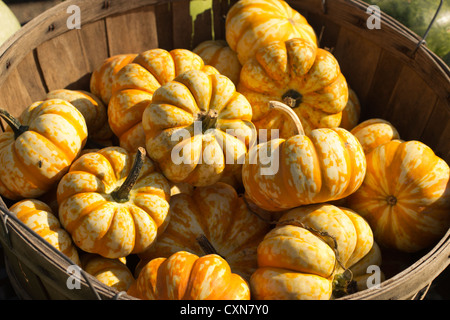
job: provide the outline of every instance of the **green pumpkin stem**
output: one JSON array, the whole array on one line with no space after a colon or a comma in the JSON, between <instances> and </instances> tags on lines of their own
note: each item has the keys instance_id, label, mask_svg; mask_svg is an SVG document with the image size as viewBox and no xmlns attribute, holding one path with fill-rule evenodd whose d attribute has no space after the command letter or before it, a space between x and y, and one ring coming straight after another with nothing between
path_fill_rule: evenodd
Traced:
<instances>
[{"instance_id":1,"label":"green pumpkin stem","mask_svg":"<svg viewBox=\"0 0 450 320\"><path fill-rule=\"evenodd\" d=\"M16 139L23 133L29 129L29 128L30 127L21 125L21 123L14 117L8 112L6 110L0 109L0 117L10 126L14 133L14 135Z\"/></svg>"},{"instance_id":2,"label":"green pumpkin stem","mask_svg":"<svg viewBox=\"0 0 450 320\"><path fill-rule=\"evenodd\" d=\"M295 124L297 132L296 134L299 135L305 135L305 132L300 120L297 114L289 106L284 103L277 101L269 101L269 108L271 109L275 109L285 113L288 117L292 119Z\"/></svg>"},{"instance_id":3,"label":"green pumpkin stem","mask_svg":"<svg viewBox=\"0 0 450 320\"><path fill-rule=\"evenodd\" d=\"M121 203L129 201L129 196L130 192L137 181L141 171L146 154L145 148L139 147L136 155L135 160L129 174L122 185L111 193L111 195L115 201Z\"/></svg>"}]
</instances>

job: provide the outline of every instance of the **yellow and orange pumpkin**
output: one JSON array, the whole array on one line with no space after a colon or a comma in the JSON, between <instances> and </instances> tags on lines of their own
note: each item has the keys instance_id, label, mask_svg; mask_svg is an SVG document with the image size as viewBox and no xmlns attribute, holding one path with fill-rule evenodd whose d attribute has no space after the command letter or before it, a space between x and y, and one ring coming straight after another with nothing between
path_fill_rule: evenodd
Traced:
<instances>
[{"instance_id":1,"label":"yellow and orange pumpkin","mask_svg":"<svg viewBox=\"0 0 450 320\"><path fill-rule=\"evenodd\" d=\"M291 107L296 113L300 119L307 135L314 129L338 127L341 123L342 113L348 102L348 88L346 80L340 69L337 59L328 51L317 47L309 42L299 38L295 38L285 41L275 41L259 49L253 58L249 59L242 67L238 89L249 101L253 110L253 122L258 130L266 129L268 138L272 136L271 129L279 130L278 136L285 139L290 138L295 130L295 123L284 114L269 108L269 101L280 101Z\"/></svg>"},{"instance_id":2,"label":"yellow and orange pumpkin","mask_svg":"<svg viewBox=\"0 0 450 320\"><path fill-rule=\"evenodd\" d=\"M312 130L308 137L302 130L301 124L292 109L279 102L273 101L270 106L278 108L282 112L287 112L297 124L299 133L287 139L273 139L267 142L263 142L250 149L242 169L242 174L246 197L257 206L267 211L280 212L303 205L326 202L342 199L356 191L362 183L366 172L366 159L360 143L350 132L342 128L323 128Z\"/></svg>"},{"instance_id":3,"label":"yellow and orange pumpkin","mask_svg":"<svg viewBox=\"0 0 450 320\"><path fill-rule=\"evenodd\" d=\"M147 263L139 274L136 282L131 285L128 294L144 300L250 300L250 290L247 282L240 276L232 272L227 262L223 258L216 254L208 254L200 257L192 253L184 251L179 251L166 258L156 258Z\"/></svg>"},{"instance_id":4,"label":"yellow and orange pumpkin","mask_svg":"<svg viewBox=\"0 0 450 320\"><path fill-rule=\"evenodd\" d=\"M232 50L236 52L239 60L242 65L251 57L255 55L257 49L274 41L285 41L294 38L302 38L317 46L317 38L314 30L303 16L291 7L286 1L272 0L240 0L231 7L227 14L225 24L226 40Z\"/></svg>"},{"instance_id":5,"label":"yellow and orange pumpkin","mask_svg":"<svg viewBox=\"0 0 450 320\"><path fill-rule=\"evenodd\" d=\"M3 197L13 200L39 197L51 189L68 170L73 161L77 158L87 139L87 128L85 120L80 111L67 101L59 99L51 99L43 102L39 101L32 104L22 112L18 119L15 118L3 109L0 115L9 125L4 132L0 134L0 193Z\"/></svg>"},{"instance_id":6,"label":"yellow and orange pumpkin","mask_svg":"<svg viewBox=\"0 0 450 320\"><path fill-rule=\"evenodd\" d=\"M237 54L230 48L225 40L208 40L201 43L194 48L193 52L198 54L203 60L205 64L212 66L218 70L220 74L227 76L237 86L239 81L240 73L242 67L237 57Z\"/></svg>"},{"instance_id":7,"label":"yellow and orange pumpkin","mask_svg":"<svg viewBox=\"0 0 450 320\"><path fill-rule=\"evenodd\" d=\"M348 206L358 212L368 221L372 228L377 242L381 245L408 252L415 252L425 248L441 238L450 227L450 184L449 167L447 163L436 155L431 148L419 141L407 141L393 140L377 147L366 155L367 161L367 170L365 178L360 188L347 199Z\"/></svg>"},{"instance_id":8,"label":"yellow and orange pumpkin","mask_svg":"<svg viewBox=\"0 0 450 320\"><path fill-rule=\"evenodd\" d=\"M64 227L71 235L76 245L83 250L89 253L94 253L110 259L125 257L132 253L138 253L145 250L154 243L158 235L162 233L168 224L169 216L170 185L164 176L155 170L154 163L146 156L144 148L140 148L137 152L131 153L120 147L107 147L95 152L86 153L75 161L67 174L63 176L58 185L57 194L60 221Z\"/></svg>"},{"instance_id":9,"label":"yellow and orange pumpkin","mask_svg":"<svg viewBox=\"0 0 450 320\"><path fill-rule=\"evenodd\" d=\"M138 54L118 54L120 55L115 55L106 59L95 69L91 75L90 82L90 91L95 95L101 99L105 105L108 105L110 99L112 95L112 91L113 81L115 74L123 67L129 63L131 63Z\"/></svg>"},{"instance_id":10,"label":"yellow and orange pumpkin","mask_svg":"<svg viewBox=\"0 0 450 320\"><path fill-rule=\"evenodd\" d=\"M234 273L238 274L247 280L257 267L256 258L256 249L259 243L271 227L269 223L262 220L249 209L243 197L238 195L235 189L221 181L213 185L195 188L191 193L182 193L172 196L170 202L170 222L167 228L150 249L139 255L142 260L141 265L146 263L150 260L159 257L168 257L178 251L188 251L197 255L203 255L205 251L204 242L198 240L199 237L205 237L207 244L214 248L214 252L224 257Z\"/></svg>"},{"instance_id":11,"label":"yellow and orange pumpkin","mask_svg":"<svg viewBox=\"0 0 450 320\"><path fill-rule=\"evenodd\" d=\"M375 148L380 145L396 139L400 139L400 136L397 130L389 121L383 119L377 118L369 119L362 122L356 126L350 131L358 140L361 144L365 153L367 154Z\"/></svg>"},{"instance_id":12,"label":"yellow and orange pumpkin","mask_svg":"<svg viewBox=\"0 0 450 320\"><path fill-rule=\"evenodd\" d=\"M105 142L112 139L113 133L109 126L107 115L107 109L104 103L98 97L91 93L83 90L58 89L48 92L45 99L61 99L69 102L80 111L84 117L87 126L89 139L100 142Z\"/></svg>"},{"instance_id":13,"label":"yellow and orange pumpkin","mask_svg":"<svg viewBox=\"0 0 450 320\"><path fill-rule=\"evenodd\" d=\"M146 138L146 148L149 155L159 166L164 175L171 181L176 183L186 182L196 186L204 186L212 184L227 176L239 176L250 143L257 137L252 122L252 108L246 98L237 91L232 81L227 77L216 72L211 74L200 70L189 70L179 75L173 80L163 85L154 92L151 103L146 107L142 117L142 123Z\"/></svg>"},{"instance_id":14,"label":"yellow and orange pumpkin","mask_svg":"<svg viewBox=\"0 0 450 320\"><path fill-rule=\"evenodd\" d=\"M126 292L130 287L134 283L135 279L131 271L125 263L118 259L110 259L94 254L84 254L81 258L82 268L88 273L92 275L103 284L116 290L119 292Z\"/></svg>"},{"instance_id":15,"label":"yellow and orange pumpkin","mask_svg":"<svg viewBox=\"0 0 450 320\"><path fill-rule=\"evenodd\" d=\"M267 233L264 239L257 248L258 268L251 276L250 282L252 297L259 300L302 300L306 299L321 300L331 299L334 291L339 291L335 281L344 275L347 269L354 265L370 252L373 245L373 234L368 223L359 215L350 209L327 204L319 204L299 207L289 211L280 218L276 227Z\"/></svg>"},{"instance_id":16,"label":"yellow and orange pumpkin","mask_svg":"<svg viewBox=\"0 0 450 320\"><path fill-rule=\"evenodd\" d=\"M144 110L151 101L153 93L161 86L171 81L180 74L188 70L200 70L216 72L218 71L210 66L206 66L200 56L186 49L176 49L169 51L158 48L145 51L139 54L129 63L125 65L113 76L111 88L111 96L108 106L108 114L109 124L112 130L119 139L119 145L127 150L134 151L138 147L145 147L145 134L142 125L142 118Z\"/></svg>"},{"instance_id":17,"label":"yellow and orange pumpkin","mask_svg":"<svg viewBox=\"0 0 450 320\"><path fill-rule=\"evenodd\" d=\"M39 200L33 199L25 199L17 202L10 207L9 211L14 215L28 227L35 232L55 248L60 251L72 261L72 262L81 267L81 263L77 249L67 231L62 227L58 218L47 204Z\"/></svg>"},{"instance_id":18,"label":"yellow and orange pumpkin","mask_svg":"<svg viewBox=\"0 0 450 320\"><path fill-rule=\"evenodd\" d=\"M360 119L361 113L361 104L359 99L355 91L348 86L348 99L347 104L342 111L342 115L341 122L339 126L349 131L351 131L354 127L358 125Z\"/></svg>"}]
</instances>

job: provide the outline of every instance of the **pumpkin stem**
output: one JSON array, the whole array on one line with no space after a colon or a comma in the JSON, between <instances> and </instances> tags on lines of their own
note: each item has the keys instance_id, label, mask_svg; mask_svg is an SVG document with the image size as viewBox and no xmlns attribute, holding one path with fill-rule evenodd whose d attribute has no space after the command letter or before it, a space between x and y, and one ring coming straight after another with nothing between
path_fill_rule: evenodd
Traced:
<instances>
[{"instance_id":1,"label":"pumpkin stem","mask_svg":"<svg viewBox=\"0 0 450 320\"><path fill-rule=\"evenodd\" d=\"M198 121L202 121L202 133L204 133L209 129L214 127L216 123L218 116L218 112L215 110L209 110L208 112L204 111L199 113L198 116Z\"/></svg>"},{"instance_id":2,"label":"pumpkin stem","mask_svg":"<svg viewBox=\"0 0 450 320\"><path fill-rule=\"evenodd\" d=\"M6 110L0 109L0 117L3 118L6 123L10 126L14 133L14 135L16 139L23 133L29 129L29 128L30 127L21 125L21 123L14 117L8 112Z\"/></svg>"},{"instance_id":3,"label":"pumpkin stem","mask_svg":"<svg viewBox=\"0 0 450 320\"><path fill-rule=\"evenodd\" d=\"M304 129L298 116L289 106L284 103L277 101L269 101L269 105L270 109L275 109L281 111L285 113L294 121L297 131L297 135L305 135Z\"/></svg>"},{"instance_id":4,"label":"pumpkin stem","mask_svg":"<svg viewBox=\"0 0 450 320\"><path fill-rule=\"evenodd\" d=\"M136 155L135 160L129 174L122 185L112 192L111 191L111 195L116 202L123 203L129 201L129 194L131 190L137 181L139 175L142 168L146 153L145 148L139 147Z\"/></svg>"},{"instance_id":5,"label":"pumpkin stem","mask_svg":"<svg viewBox=\"0 0 450 320\"><path fill-rule=\"evenodd\" d=\"M202 234L196 238L197 241L200 246L205 254L207 255L210 254L215 254L221 256L224 260L225 258L221 255L220 255L214 247L209 240L205 235Z\"/></svg>"},{"instance_id":6,"label":"pumpkin stem","mask_svg":"<svg viewBox=\"0 0 450 320\"><path fill-rule=\"evenodd\" d=\"M298 92L294 90L290 89L292 90L289 90L285 93L283 94L282 99L285 104L292 108L298 107L301 104L302 100L302 95Z\"/></svg>"},{"instance_id":7,"label":"pumpkin stem","mask_svg":"<svg viewBox=\"0 0 450 320\"><path fill-rule=\"evenodd\" d=\"M389 205L392 206L396 205L397 201L397 198L394 196L391 195L387 197L386 200Z\"/></svg>"}]
</instances>

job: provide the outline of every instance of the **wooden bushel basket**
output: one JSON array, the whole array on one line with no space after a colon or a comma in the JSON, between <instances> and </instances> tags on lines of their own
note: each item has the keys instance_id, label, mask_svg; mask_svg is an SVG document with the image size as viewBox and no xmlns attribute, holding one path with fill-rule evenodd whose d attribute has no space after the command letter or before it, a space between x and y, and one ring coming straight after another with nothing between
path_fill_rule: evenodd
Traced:
<instances>
[{"instance_id":1,"label":"wooden bushel basket","mask_svg":"<svg viewBox=\"0 0 450 320\"><path fill-rule=\"evenodd\" d=\"M110 0L68 0L48 10L28 23L0 48L0 106L16 116L34 101L41 100L48 91L64 88L88 90L90 74L106 57L122 53L137 53L156 47L167 49L180 48L192 49L203 40L225 38L224 19L229 8L235 1L213 0L213 9L191 18L189 0ZM320 46L330 48L338 60L344 74L361 101L362 109L361 120L376 117L383 118L393 123L404 140L420 140L432 148L438 156L450 163L450 68L424 45L419 37L390 17L381 14L381 29L369 29L365 23L370 15L366 12L368 5L358 0L299 0L287 2L305 16L321 38ZM72 290L67 288L68 271L71 261L47 243L10 213L8 200L3 199L0 212L0 242L5 254L8 275L19 297L25 299L134 299L124 292L118 292L102 284L91 275L81 272L80 278L81 288ZM402 266L389 275L378 289L370 289L346 296L342 299L415 299L423 297L429 285L450 264L450 231L431 248L405 259ZM81 29L69 29L66 22L72 13L68 8L75 4L81 12Z\"/></svg>"}]
</instances>

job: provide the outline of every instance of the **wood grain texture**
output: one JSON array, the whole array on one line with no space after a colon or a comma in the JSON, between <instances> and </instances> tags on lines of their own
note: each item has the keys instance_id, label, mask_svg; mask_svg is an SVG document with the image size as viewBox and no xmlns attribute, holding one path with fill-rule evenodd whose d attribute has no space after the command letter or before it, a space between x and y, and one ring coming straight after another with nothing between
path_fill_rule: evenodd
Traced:
<instances>
[{"instance_id":1,"label":"wood grain texture","mask_svg":"<svg viewBox=\"0 0 450 320\"><path fill-rule=\"evenodd\" d=\"M46 93L46 86L43 82L40 73L39 66L36 60L34 52L30 51L15 69L11 73L6 83L0 87L0 108L7 110L14 116L19 116L21 112L33 102L42 99Z\"/></svg>"},{"instance_id":2,"label":"wood grain texture","mask_svg":"<svg viewBox=\"0 0 450 320\"><path fill-rule=\"evenodd\" d=\"M155 5L143 7L119 14L106 18L106 26L110 57L111 56L119 54L138 53L158 47L158 35L156 31L157 28L155 14Z\"/></svg>"}]
</instances>

